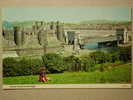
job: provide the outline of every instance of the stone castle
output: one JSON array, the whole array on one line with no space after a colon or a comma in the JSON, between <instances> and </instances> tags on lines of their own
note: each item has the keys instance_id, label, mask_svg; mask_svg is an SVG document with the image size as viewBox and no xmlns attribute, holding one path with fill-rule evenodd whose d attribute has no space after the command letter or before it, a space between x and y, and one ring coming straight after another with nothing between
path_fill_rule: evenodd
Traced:
<instances>
[{"instance_id":1,"label":"stone castle","mask_svg":"<svg viewBox=\"0 0 133 100\"><path fill-rule=\"evenodd\" d=\"M4 52L14 51L16 52L18 56L31 55L42 55L43 53L50 52L54 52L62 54L62 53L66 51L70 51L72 53L81 49L81 45L83 45L86 43L90 43L95 40L98 42L104 42L102 41L107 39L107 41L111 41L113 40L118 41L118 39L119 39L125 42L122 43L126 43L132 40L129 38L131 37L130 26L126 27L122 25L113 27L110 25L95 25L94 27L87 25L89 26L88 29L86 27L88 26L72 27L68 27L64 26L64 24L59 22L59 21L56 22L46 23L42 21L35 21L31 27L14 26L12 29L4 29L3 27L3 48ZM84 27L88 32L84 31ZM102 29L101 33L100 34L100 29ZM107 30L110 29L110 31ZM94 31L97 30L99 31ZM101 37L102 35L102 39Z\"/></svg>"}]
</instances>

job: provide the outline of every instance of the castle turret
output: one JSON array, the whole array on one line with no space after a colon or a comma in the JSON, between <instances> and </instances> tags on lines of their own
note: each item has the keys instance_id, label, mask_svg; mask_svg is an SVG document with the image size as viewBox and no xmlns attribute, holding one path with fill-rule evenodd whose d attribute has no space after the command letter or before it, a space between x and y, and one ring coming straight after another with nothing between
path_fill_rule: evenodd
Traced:
<instances>
[{"instance_id":1,"label":"castle turret","mask_svg":"<svg viewBox=\"0 0 133 100\"><path fill-rule=\"evenodd\" d=\"M23 32L23 28L18 27L20 26L15 26L14 29L14 41L17 46L22 46L23 45L25 41L25 37Z\"/></svg>"},{"instance_id":2,"label":"castle turret","mask_svg":"<svg viewBox=\"0 0 133 100\"><path fill-rule=\"evenodd\" d=\"M39 28L38 35L38 43L44 47L44 52L46 52L47 44L48 44L47 39L48 26L46 24L44 27L44 24L41 24L41 27Z\"/></svg>"},{"instance_id":3,"label":"castle turret","mask_svg":"<svg viewBox=\"0 0 133 100\"><path fill-rule=\"evenodd\" d=\"M58 22L60 21L57 21L56 29L57 39L64 42L65 41L64 32L63 25Z\"/></svg>"}]
</instances>

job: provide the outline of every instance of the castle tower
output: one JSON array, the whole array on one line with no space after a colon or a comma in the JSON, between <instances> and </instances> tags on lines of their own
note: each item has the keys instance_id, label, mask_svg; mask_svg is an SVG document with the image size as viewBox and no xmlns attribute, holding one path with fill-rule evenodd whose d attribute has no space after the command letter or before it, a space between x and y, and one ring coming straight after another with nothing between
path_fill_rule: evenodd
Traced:
<instances>
[{"instance_id":1,"label":"castle tower","mask_svg":"<svg viewBox=\"0 0 133 100\"><path fill-rule=\"evenodd\" d=\"M44 27L44 23L41 23L41 25L38 31L38 40L39 44L43 46L44 50L45 53L46 51L46 49L48 44L47 39L48 25L45 25Z\"/></svg>"},{"instance_id":2,"label":"castle tower","mask_svg":"<svg viewBox=\"0 0 133 100\"><path fill-rule=\"evenodd\" d=\"M23 28L18 27L20 26L16 26L12 29L14 29L14 41L16 45L20 47L21 46L23 45L25 41L25 37L23 32Z\"/></svg>"},{"instance_id":3,"label":"castle tower","mask_svg":"<svg viewBox=\"0 0 133 100\"><path fill-rule=\"evenodd\" d=\"M65 41L64 29L62 24L59 23L59 21L57 21L56 29L57 39L63 42Z\"/></svg>"}]
</instances>

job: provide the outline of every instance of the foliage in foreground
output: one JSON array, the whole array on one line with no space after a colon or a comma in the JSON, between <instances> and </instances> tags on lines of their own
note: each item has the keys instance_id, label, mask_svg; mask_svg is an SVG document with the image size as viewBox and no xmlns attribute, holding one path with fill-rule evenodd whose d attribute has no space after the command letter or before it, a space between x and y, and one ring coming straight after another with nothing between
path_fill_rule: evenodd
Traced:
<instances>
[{"instance_id":1,"label":"foliage in foreground","mask_svg":"<svg viewBox=\"0 0 133 100\"><path fill-rule=\"evenodd\" d=\"M64 65L65 67L63 57L58 54L52 53L47 53L49 54L44 54L43 58L42 56L44 66L48 69L47 70L51 72L52 73L56 73L61 72L65 70L65 69Z\"/></svg>"},{"instance_id":2,"label":"foliage in foreground","mask_svg":"<svg viewBox=\"0 0 133 100\"><path fill-rule=\"evenodd\" d=\"M16 76L31 75L35 75L39 73L40 67L41 67L45 66L47 70L48 73L61 73L65 71L72 72L80 72L78 71L92 72L96 70L100 70L101 72L105 70L106 68L106 67L110 66L109 64L117 63L115 62L124 63L131 62L131 47L126 47L128 48L123 47L125 48L117 48L114 53L114 49L112 49L113 51L106 52L104 51L96 51L86 55L78 57L73 55L72 56L64 57L58 54L52 53L47 53L42 56L42 59L36 58L29 58L25 57L21 58L18 60L18 58L5 58L3 61L3 67L4 76ZM99 65L99 68L97 68L97 65ZM109 65L106 65L107 64Z\"/></svg>"},{"instance_id":3,"label":"foliage in foreground","mask_svg":"<svg viewBox=\"0 0 133 100\"><path fill-rule=\"evenodd\" d=\"M102 72L98 71L92 72L67 72L56 74L48 74L47 76L51 78L52 80L45 83L38 82L38 76L32 76L34 75L29 76L25 76L9 77L5 77L4 80L4 84L80 84L97 83L130 83L131 81L131 64L125 64L109 69L108 69Z\"/></svg>"},{"instance_id":4,"label":"foliage in foreground","mask_svg":"<svg viewBox=\"0 0 133 100\"><path fill-rule=\"evenodd\" d=\"M9 58L11 57L4 59L3 64L3 72L4 74L2 75L7 76L18 76L29 75L33 75L38 74L41 66L42 66L43 62L39 59L35 58L37 59L22 58L18 59L19 58Z\"/></svg>"}]
</instances>

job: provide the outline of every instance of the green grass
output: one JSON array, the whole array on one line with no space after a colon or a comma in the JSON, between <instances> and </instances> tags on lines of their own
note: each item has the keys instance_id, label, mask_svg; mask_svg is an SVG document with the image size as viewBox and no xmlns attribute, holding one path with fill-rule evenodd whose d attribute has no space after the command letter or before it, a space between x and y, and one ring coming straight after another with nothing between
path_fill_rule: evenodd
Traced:
<instances>
[{"instance_id":1,"label":"green grass","mask_svg":"<svg viewBox=\"0 0 133 100\"><path fill-rule=\"evenodd\" d=\"M52 80L49 81L44 83L40 82L38 82L38 75L32 76L25 76L9 77L4 77L4 84L86 84L91 83L89 84L94 83L130 83L131 81L131 64L124 64L119 66L118 66L107 70L103 72L98 71L92 72L66 72L58 74L48 74L46 75L52 79Z\"/></svg>"}]
</instances>

